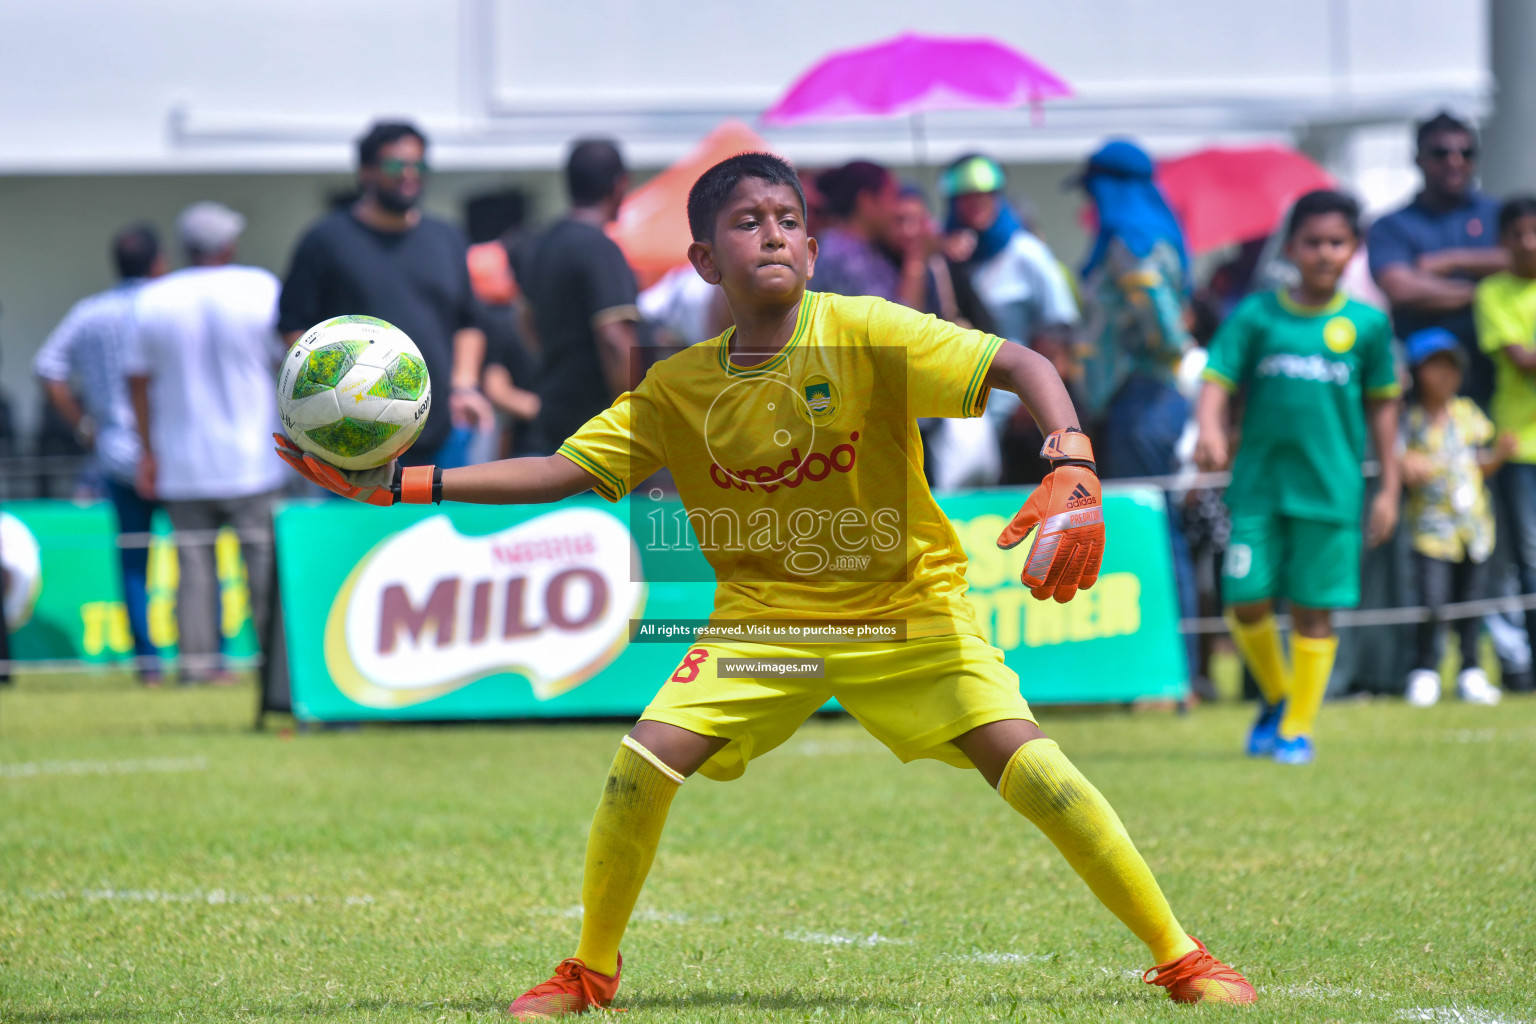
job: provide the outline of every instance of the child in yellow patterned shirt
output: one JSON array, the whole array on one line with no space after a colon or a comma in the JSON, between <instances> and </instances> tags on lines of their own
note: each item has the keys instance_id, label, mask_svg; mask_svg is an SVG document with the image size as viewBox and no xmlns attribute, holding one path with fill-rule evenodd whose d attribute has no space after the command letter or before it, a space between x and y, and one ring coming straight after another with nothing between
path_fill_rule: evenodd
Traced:
<instances>
[{"instance_id":1,"label":"child in yellow patterned shirt","mask_svg":"<svg viewBox=\"0 0 1536 1024\"><path fill-rule=\"evenodd\" d=\"M1408 678L1405 697L1415 706L1429 706L1439 700L1441 663L1447 623L1439 617L1445 603L1475 600L1485 595L1487 561L1494 542L1494 521L1485 481L1513 451L1513 436L1501 436L1491 451L1488 446L1495 440L1494 426L1470 398L1459 396L1465 357L1454 335L1442 328L1425 328L1407 338L1408 357L1415 379L1415 400L1408 406L1402 472L1409 493L1403 522L1411 535L1421 601L1431 609L1435 617L1417 627L1417 665ZM1478 665L1479 616L1455 619L1463 664L1456 684L1462 700L1485 704L1497 703L1501 694Z\"/></svg>"}]
</instances>

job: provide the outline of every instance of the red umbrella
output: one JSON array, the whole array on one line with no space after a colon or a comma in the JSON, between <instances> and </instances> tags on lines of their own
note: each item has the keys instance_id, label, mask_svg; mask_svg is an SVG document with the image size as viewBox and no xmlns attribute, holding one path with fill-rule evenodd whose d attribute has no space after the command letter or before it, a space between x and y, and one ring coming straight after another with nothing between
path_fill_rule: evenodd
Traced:
<instances>
[{"instance_id":1,"label":"red umbrella","mask_svg":"<svg viewBox=\"0 0 1536 1024\"><path fill-rule=\"evenodd\" d=\"M1157 164L1156 180L1184 230L1187 247L1195 254L1268 235L1278 227L1283 216L1295 199L1308 191L1334 187L1333 177L1301 153L1278 144L1242 148L1210 148Z\"/></svg>"}]
</instances>

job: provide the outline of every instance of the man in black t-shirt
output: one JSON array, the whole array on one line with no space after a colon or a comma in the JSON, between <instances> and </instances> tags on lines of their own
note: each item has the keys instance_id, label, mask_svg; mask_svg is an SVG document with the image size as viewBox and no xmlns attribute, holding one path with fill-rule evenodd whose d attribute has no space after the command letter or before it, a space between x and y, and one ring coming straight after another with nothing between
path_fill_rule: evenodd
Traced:
<instances>
[{"instance_id":1,"label":"man in black t-shirt","mask_svg":"<svg viewBox=\"0 0 1536 1024\"><path fill-rule=\"evenodd\" d=\"M524 330L541 352L538 388L541 404L536 433L544 447L551 452L589 419L606 409L617 395L631 388L631 352L637 343L637 289L635 277L618 246L604 233L604 226L615 218L627 186L627 172L616 145L606 140L585 140L574 145L565 170L572 208L567 217L548 228L542 235L518 249L515 271L525 304Z\"/></svg>"},{"instance_id":2,"label":"man in black t-shirt","mask_svg":"<svg viewBox=\"0 0 1536 1024\"><path fill-rule=\"evenodd\" d=\"M361 314L382 318L405 332L423 352L435 401L421 436L401 460L408 464L462 465L475 427L490 422L493 413L478 388L486 342L466 263L467 241L451 224L425 215L418 208L426 169L426 137L408 122L376 123L358 143L358 179L363 193L357 202L322 219L300 240L282 290L278 326L289 345L314 324L338 315Z\"/></svg>"}]
</instances>

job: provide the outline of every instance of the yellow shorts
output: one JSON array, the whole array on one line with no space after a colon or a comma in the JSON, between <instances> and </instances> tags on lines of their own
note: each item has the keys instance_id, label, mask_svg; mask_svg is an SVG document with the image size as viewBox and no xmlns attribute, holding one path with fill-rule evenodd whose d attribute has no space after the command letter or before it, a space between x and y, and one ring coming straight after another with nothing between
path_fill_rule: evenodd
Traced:
<instances>
[{"instance_id":1,"label":"yellow shorts","mask_svg":"<svg viewBox=\"0 0 1536 1024\"><path fill-rule=\"evenodd\" d=\"M703 735L730 741L699 769L706 777L723 781L741 777L750 758L764 754L786 741L807 718L833 697L869 731L905 762L927 757L967 769L974 766L951 740L989 722L1014 719L1034 720L1015 673L1004 664L1001 652L976 636L956 635L900 642L785 645L733 642L709 642L693 645L640 718L670 724ZM716 668L721 658L823 658L825 678L720 678Z\"/></svg>"}]
</instances>

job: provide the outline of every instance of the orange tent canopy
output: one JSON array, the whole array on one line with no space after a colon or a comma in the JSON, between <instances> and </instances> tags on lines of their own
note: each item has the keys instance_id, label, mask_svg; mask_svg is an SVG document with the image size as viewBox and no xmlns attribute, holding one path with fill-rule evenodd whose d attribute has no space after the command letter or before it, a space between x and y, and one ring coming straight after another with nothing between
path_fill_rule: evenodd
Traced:
<instances>
[{"instance_id":1,"label":"orange tent canopy","mask_svg":"<svg viewBox=\"0 0 1536 1024\"><path fill-rule=\"evenodd\" d=\"M637 189L626 198L608 232L621 249L636 274L641 289L658 281L666 272L686 262L686 251L692 240L687 222L686 207L688 192L701 174L716 163L743 152L768 151L767 143L743 123L729 120L711 132L693 152Z\"/></svg>"}]
</instances>

